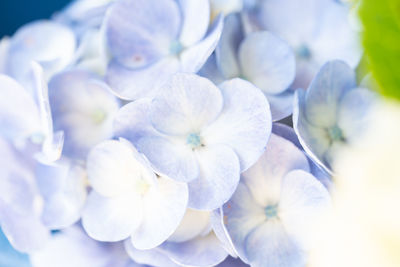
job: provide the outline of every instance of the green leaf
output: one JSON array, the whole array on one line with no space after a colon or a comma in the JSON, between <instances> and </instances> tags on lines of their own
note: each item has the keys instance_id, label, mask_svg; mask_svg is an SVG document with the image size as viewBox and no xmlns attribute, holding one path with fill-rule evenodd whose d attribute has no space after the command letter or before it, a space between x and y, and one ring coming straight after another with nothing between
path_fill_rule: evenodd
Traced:
<instances>
[{"instance_id":1,"label":"green leaf","mask_svg":"<svg viewBox=\"0 0 400 267\"><path fill-rule=\"evenodd\" d=\"M383 95L398 99L400 100L400 0L362 0L360 8L360 17L364 28L363 39L363 43L368 61L369 68L380 87L379 90Z\"/></svg>"}]
</instances>

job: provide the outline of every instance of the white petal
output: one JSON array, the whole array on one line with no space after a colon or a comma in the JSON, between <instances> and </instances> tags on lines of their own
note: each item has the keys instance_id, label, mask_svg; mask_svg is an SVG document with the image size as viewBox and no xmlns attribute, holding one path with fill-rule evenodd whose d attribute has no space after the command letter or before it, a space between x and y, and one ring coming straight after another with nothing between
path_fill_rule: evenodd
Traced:
<instances>
[{"instance_id":1,"label":"white petal","mask_svg":"<svg viewBox=\"0 0 400 267\"><path fill-rule=\"evenodd\" d=\"M210 220L210 213L205 211L200 211L191 209L187 209L185 214L179 226L173 234L168 238L168 242L184 242L194 238L199 235L203 233L205 230L209 228Z\"/></svg>"}]
</instances>

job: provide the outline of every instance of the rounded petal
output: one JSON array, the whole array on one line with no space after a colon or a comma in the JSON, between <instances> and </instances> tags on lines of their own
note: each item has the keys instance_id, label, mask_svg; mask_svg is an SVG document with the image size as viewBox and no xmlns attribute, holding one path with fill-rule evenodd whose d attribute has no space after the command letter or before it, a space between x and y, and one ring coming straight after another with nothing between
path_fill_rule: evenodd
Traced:
<instances>
[{"instance_id":1,"label":"rounded petal","mask_svg":"<svg viewBox=\"0 0 400 267\"><path fill-rule=\"evenodd\" d=\"M238 158L234 151L230 148L224 145L216 145L212 146L208 146L195 152L200 168L200 173L198 178L189 183L189 207L196 209L207 210L213 210L223 205L233 194L239 182L240 176L240 166Z\"/></svg>"},{"instance_id":2,"label":"rounded petal","mask_svg":"<svg viewBox=\"0 0 400 267\"><path fill-rule=\"evenodd\" d=\"M11 78L5 75L0 75L0 92L2 96L0 99L0 123L1 135L6 138L13 140L28 137L36 132L39 132L41 128L39 111L33 98L24 88Z\"/></svg>"},{"instance_id":3,"label":"rounded petal","mask_svg":"<svg viewBox=\"0 0 400 267\"><path fill-rule=\"evenodd\" d=\"M157 247L152 249L144 250L140 250L135 248L132 243L129 239L124 242L125 248L128 254L134 261L139 263L142 264L158 267L178 267L182 266L175 263L164 253Z\"/></svg>"},{"instance_id":4,"label":"rounded petal","mask_svg":"<svg viewBox=\"0 0 400 267\"><path fill-rule=\"evenodd\" d=\"M190 147L183 143L175 142L164 137L144 137L135 142L140 152L144 154L148 158L156 172L164 174L173 179L178 181L187 182L197 178L199 174L199 167L195 157L194 153Z\"/></svg>"},{"instance_id":5,"label":"rounded petal","mask_svg":"<svg viewBox=\"0 0 400 267\"><path fill-rule=\"evenodd\" d=\"M42 216L43 223L50 229L61 229L69 226L79 220L87 196L85 181L86 177L86 173L84 169L78 165L74 165L67 163L61 162L50 165L39 165L36 170L36 178L39 189L44 199L44 208Z\"/></svg>"},{"instance_id":6,"label":"rounded petal","mask_svg":"<svg viewBox=\"0 0 400 267\"><path fill-rule=\"evenodd\" d=\"M246 255L250 264L255 267L274 267L279 266L292 267L305 266L306 262L306 256L303 252L290 237L287 233L285 227L277 220L273 220L262 224L252 231L252 233L245 239Z\"/></svg>"},{"instance_id":7,"label":"rounded petal","mask_svg":"<svg viewBox=\"0 0 400 267\"><path fill-rule=\"evenodd\" d=\"M119 107L119 103L115 97L111 94L109 87L96 76L88 72L73 70L60 73L52 78L49 84L49 97L53 115L55 129L64 131L65 135L64 152L67 156L84 159L91 148L98 143L111 137L113 118Z\"/></svg>"},{"instance_id":8,"label":"rounded petal","mask_svg":"<svg viewBox=\"0 0 400 267\"><path fill-rule=\"evenodd\" d=\"M241 71L238 59L239 46L244 38L244 32L243 32L240 14L234 13L229 15L225 18L223 31L219 42L215 52L217 64L219 69L225 78L229 78L227 79L238 77L241 75Z\"/></svg>"},{"instance_id":9,"label":"rounded petal","mask_svg":"<svg viewBox=\"0 0 400 267\"><path fill-rule=\"evenodd\" d=\"M264 208L257 203L253 198L249 189L242 182L238 186L236 191L232 198L223 207L222 217L224 221L224 224L234 245L236 252L243 261L247 262L245 242L248 235L259 225L265 222Z\"/></svg>"},{"instance_id":10,"label":"rounded petal","mask_svg":"<svg viewBox=\"0 0 400 267\"><path fill-rule=\"evenodd\" d=\"M216 119L223 107L223 99L220 90L210 81L202 77L192 74L187 74L181 73L173 76L170 82L164 85L159 96L155 98L152 104L151 112L150 116L154 126L157 130L170 135L187 135L193 133L200 133L201 129Z\"/></svg>"},{"instance_id":11,"label":"rounded petal","mask_svg":"<svg viewBox=\"0 0 400 267\"><path fill-rule=\"evenodd\" d=\"M223 83L219 86L222 92L224 100L224 106L219 118L203 131L205 145L224 144L233 148L239 158L240 162L241 172L247 169L254 164L264 151L271 131L272 125L271 115L268 102L262 92L250 83L240 79L233 79Z\"/></svg>"},{"instance_id":12,"label":"rounded petal","mask_svg":"<svg viewBox=\"0 0 400 267\"><path fill-rule=\"evenodd\" d=\"M210 28L207 34L203 40L185 50L180 54L181 70L184 72L195 73L201 69L201 68L215 49L217 45L221 35L223 27L223 17L219 16L214 22Z\"/></svg>"},{"instance_id":13,"label":"rounded petal","mask_svg":"<svg viewBox=\"0 0 400 267\"><path fill-rule=\"evenodd\" d=\"M183 22L179 39L182 45L186 47L193 45L199 41L203 38L207 31L210 19L210 5L209 1L178 0L179 5L183 14Z\"/></svg>"},{"instance_id":14,"label":"rounded petal","mask_svg":"<svg viewBox=\"0 0 400 267\"><path fill-rule=\"evenodd\" d=\"M289 88L295 77L296 70L295 57L293 52L289 45L284 41L268 32L256 32L248 35L241 44L239 50L239 59L242 73L246 79L250 81L267 94L279 94Z\"/></svg>"},{"instance_id":15,"label":"rounded petal","mask_svg":"<svg viewBox=\"0 0 400 267\"><path fill-rule=\"evenodd\" d=\"M301 245L303 249L309 249L312 244L315 233L313 236L313 231L324 214L328 212L331 204L329 193L321 183L311 174L300 170L295 170L290 172L283 178L282 187L281 198L279 206L279 217L290 236L296 240L296 243Z\"/></svg>"},{"instance_id":16,"label":"rounded petal","mask_svg":"<svg viewBox=\"0 0 400 267\"><path fill-rule=\"evenodd\" d=\"M160 250L164 252L171 260L183 266L196 266L200 267L213 266L223 261L228 255L222 245L217 238L212 232L205 236L201 236L191 240L184 242L165 242L160 246Z\"/></svg>"},{"instance_id":17,"label":"rounded petal","mask_svg":"<svg viewBox=\"0 0 400 267\"><path fill-rule=\"evenodd\" d=\"M173 234L168 238L168 242L185 242L196 237L200 235L209 229L210 221L210 213L205 211L200 211L191 209L187 209L185 214L179 226Z\"/></svg>"},{"instance_id":18,"label":"rounded petal","mask_svg":"<svg viewBox=\"0 0 400 267\"><path fill-rule=\"evenodd\" d=\"M87 166L88 178L93 188L99 193L104 196L112 197L121 195L122 194L135 192L136 187L140 180L144 180L149 183L152 183L156 178L152 170L142 157L128 141L124 142L109 140L101 143L94 147L89 154L87 161Z\"/></svg>"},{"instance_id":19,"label":"rounded petal","mask_svg":"<svg viewBox=\"0 0 400 267\"><path fill-rule=\"evenodd\" d=\"M76 46L75 34L67 27L61 24L52 21L42 20L30 23L19 29L12 38L9 49L7 69L8 73L24 84L29 74L30 65L31 61L35 61L42 65L48 78L68 65L72 61Z\"/></svg>"},{"instance_id":20,"label":"rounded petal","mask_svg":"<svg viewBox=\"0 0 400 267\"><path fill-rule=\"evenodd\" d=\"M291 115L293 110L293 105L294 91L290 89L289 89L285 91L284 92L277 95L266 95L267 98L270 104L271 112L271 114L273 121L277 121L287 117Z\"/></svg>"},{"instance_id":21,"label":"rounded petal","mask_svg":"<svg viewBox=\"0 0 400 267\"><path fill-rule=\"evenodd\" d=\"M112 89L113 93L120 98L126 100L134 100L147 97L152 98L158 94L161 86L168 81L171 76L180 70L179 61L173 57L167 57L148 67L133 70L126 68L115 61L112 61L108 67L106 75L106 79Z\"/></svg>"},{"instance_id":22,"label":"rounded petal","mask_svg":"<svg viewBox=\"0 0 400 267\"><path fill-rule=\"evenodd\" d=\"M181 22L181 18L178 5L175 1L169 0L138 0L134 1L126 0L116 2L108 13L106 27L107 40L111 53L118 62L124 66L132 68L144 67L154 63L169 54L170 45L178 38Z\"/></svg>"},{"instance_id":23,"label":"rounded petal","mask_svg":"<svg viewBox=\"0 0 400 267\"><path fill-rule=\"evenodd\" d=\"M317 75L313 80L305 95L305 108L304 115L309 123L315 126L326 127L330 127L335 125L337 121L338 105L340 100L347 91L356 87L356 79L355 72L345 63L341 61L332 61L327 63L322 67Z\"/></svg>"},{"instance_id":24,"label":"rounded petal","mask_svg":"<svg viewBox=\"0 0 400 267\"><path fill-rule=\"evenodd\" d=\"M165 241L176 230L184 215L187 207L188 197L188 192L187 185L162 176L157 179L157 184L151 187L148 192L144 195L143 202L143 219L139 228L132 234L131 239L133 246L139 249L148 249L156 247Z\"/></svg>"},{"instance_id":25,"label":"rounded petal","mask_svg":"<svg viewBox=\"0 0 400 267\"><path fill-rule=\"evenodd\" d=\"M93 190L89 195L87 201L82 217L82 225L90 237L96 240L103 241L109 241L113 242L123 240L129 237L139 226L142 221L143 212L142 207L143 203L139 195L133 194L125 195L114 197L103 197Z\"/></svg>"}]
</instances>

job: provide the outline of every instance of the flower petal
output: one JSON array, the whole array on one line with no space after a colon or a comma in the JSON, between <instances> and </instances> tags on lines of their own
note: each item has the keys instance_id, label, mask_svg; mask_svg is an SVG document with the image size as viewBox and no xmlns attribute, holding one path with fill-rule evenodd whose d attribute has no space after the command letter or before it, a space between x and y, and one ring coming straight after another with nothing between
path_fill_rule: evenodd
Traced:
<instances>
[{"instance_id":1,"label":"flower petal","mask_svg":"<svg viewBox=\"0 0 400 267\"><path fill-rule=\"evenodd\" d=\"M222 92L224 99L224 106L221 115L208 127L203 132L205 145L221 144L225 144L233 148L239 158L240 162L241 171L245 170L255 163L264 151L271 131L272 126L271 115L268 102L262 92L250 83L240 79L233 79L223 83L219 86Z\"/></svg>"},{"instance_id":2,"label":"flower petal","mask_svg":"<svg viewBox=\"0 0 400 267\"><path fill-rule=\"evenodd\" d=\"M325 64L314 79L306 92L305 99L305 110L304 115L309 123L315 126L330 127L335 125L337 120L338 105L341 98L342 98L346 91L356 87L356 79L354 71L345 63L341 61L332 61Z\"/></svg>"},{"instance_id":3,"label":"flower petal","mask_svg":"<svg viewBox=\"0 0 400 267\"><path fill-rule=\"evenodd\" d=\"M183 15L183 23L179 39L182 45L186 47L190 46L196 43L201 40L207 31L210 19L210 5L209 1L178 0L179 5L181 8Z\"/></svg>"},{"instance_id":4,"label":"flower petal","mask_svg":"<svg viewBox=\"0 0 400 267\"><path fill-rule=\"evenodd\" d=\"M253 231L245 240L246 255L252 267L274 267L279 266L292 267L305 266L306 262L306 256L286 232L284 226L277 220L272 220L262 224Z\"/></svg>"},{"instance_id":5,"label":"flower petal","mask_svg":"<svg viewBox=\"0 0 400 267\"><path fill-rule=\"evenodd\" d=\"M223 17L219 16L214 22L210 28L208 33L203 40L183 51L180 55L181 69L183 72L194 73L201 69L201 68L215 49L217 45L221 35L223 27Z\"/></svg>"},{"instance_id":6,"label":"flower petal","mask_svg":"<svg viewBox=\"0 0 400 267\"><path fill-rule=\"evenodd\" d=\"M240 14L234 13L229 15L225 18L223 31L219 42L217 47L215 51L217 63L219 69L224 76L224 77L229 79L239 77L241 74L241 70L239 65L238 58L239 47L244 37L241 21Z\"/></svg>"},{"instance_id":7,"label":"flower petal","mask_svg":"<svg viewBox=\"0 0 400 267\"><path fill-rule=\"evenodd\" d=\"M227 257L227 253L213 232L212 232L205 236L201 236L191 240L184 242L165 242L160 246L160 250L164 252L171 260L183 266L214 266L223 261Z\"/></svg>"},{"instance_id":8,"label":"flower petal","mask_svg":"<svg viewBox=\"0 0 400 267\"><path fill-rule=\"evenodd\" d=\"M136 142L136 145L141 153L143 153L148 158L156 172L164 174L173 179L178 181L187 182L197 178L199 173L199 167L194 154L191 148L183 143L174 142L164 137L143 137Z\"/></svg>"},{"instance_id":9,"label":"flower petal","mask_svg":"<svg viewBox=\"0 0 400 267\"><path fill-rule=\"evenodd\" d=\"M315 237L315 233L313 236L313 231L324 214L328 212L331 203L330 200L330 195L323 185L313 176L309 173L299 170L295 170L288 173L283 179L281 197L279 208L279 216L286 230L292 238L296 239L296 243L301 245L303 249L309 249Z\"/></svg>"},{"instance_id":10,"label":"flower petal","mask_svg":"<svg viewBox=\"0 0 400 267\"><path fill-rule=\"evenodd\" d=\"M187 207L188 197L188 192L187 185L162 176L157 179L157 184L149 189L149 192L144 195L143 202L143 219L139 228L132 234L131 239L133 246L139 249L148 249L156 247L166 240L176 230L184 215Z\"/></svg>"},{"instance_id":11,"label":"flower petal","mask_svg":"<svg viewBox=\"0 0 400 267\"><path fill-rule=\"evenodd\" d=\"M106 79L112 89L113 93L123 100L134 100L146 97L152 98L157 95L161 86L168 81L171 76L180 70L179 61L173 57L167 57L148 67L133 70L126 68L115 61L112 61L108 67L106 75Z\"/></svg>"},{"instance_id":12,"label":"flower petal","mask_svg":"<svg viewBox=\"0 0 400 267\"><path fill-rule=\"evenodd\" d=\"M132 68L144 67L154 63L169 54L170 45L178 36L181 20L179 9L175 1L167 0L139 0L135 1L123 0L115 3L111 8L107 16L106 31L110 52L121 65Z\"/></svg>"},{"instance_id":13,"label":"flower petal","mask_svg":"<svg viewBox=\"0 0 400 267\"><path fill-rule=\"evenodd\" d=\"M162 89L159 96L155 98L153 102L150 116L154 126L159 131L172 135L185 135L193 133L199 134L202 128L216 119L223 107L223 99L220 90L210 81L202 77L192 74L182 74L175 74L171 80Z\"/></svg>"},{"instance_id":14,"label":"flower petal","mask_svg":"<svg viewBox=\"0 0 400 267\"><path fill-rule=\"evenodd\" d=\"M293 52L289 45L284 41L275 36L269 32L256 32L248 35L241 44L239 50L239 60L243 75L266 94L279 94L289 88L295 77L296 72L295 57Z\"/></svg>"},{"instance_id":15,"label":"flower petal","mask_svg":"<svg viewBox=\"0 0 400 267\"><path fill-rule=\"evenodd\" d=\"M133 194L125 195L114 197L103 197L93 190L89 195L87 201L82 217L82 225L90 237L96 240L103 241L109 241L113 242L125 239L131 235L139 226L142 221L143 212L142 207L143 203L139 195Z\"/></svg>"},{"instance_id":16,"label":"flower petal","mask_svg":"<svg viewBox=\"0 0 400 267\"><path fill-rule=\"evenodd\" d=\"M285 174L295 169L309 170L308 162L305 154L301 151L293 144L287 140L274 134L272 134L267 145L266 151L254 165L242 174L242 182L247 185L254 198L260 206L265 206L279 202L281 187L281 180Z\"/></svg>"},{"instance_id":17,"label":"flower petal","mask_svg":"<svg viewBox=\"0 0 400 267\"><path fill-rule=\"evenodd\" d=\"M273 121L277 121L287 117L292 114L293 109L293 105L294 91L290 89L289 89L285 91L284 92L277 95L273 95L271 94L266 96L270 104L271 114Z\"/></svg>"},{"instance_id":18,"label":"flower petal","mask_svg":"<svg viewBox=\"0 0 400 267\"><path fill-rule=\"evenodd\" d=\"M210 220L210 213L205 211L200 211L191 209L187 209L185 214L179 226L173 234L168 238L168 242L185 242L194 238L198 236L204 232L209 228Z\"/></svg>"},{"instance_id":19,"label":"flower petal","mask_svg":"<svg viewBox=\"0 0 400 267\"><path fill-rule=\"evenodd\" d=\"M0 123L1 135L6 138L13 140L15 140L28 137L36 132L40 132L40 117L38 108L33 98L24 88L11 78L5 75L0 74L0 92L2 96L0 99Z\"/></svg>"},{"instance_id":20,"label":"flower petal","mask_svg":"<svg viewBox=\"0 0 400 267\"><path fill-rule=\"evenodd\" d=\"M234 151L230 147L223 145L216 145L212 146L208 146L195 152L198 160L200 168L200 173L198 178L189 183L189 207L196 209L207 210L213 210L223 205L233 194L239 182L240 176L240 166L238 158Z\"/></svg>"}]
</instances>

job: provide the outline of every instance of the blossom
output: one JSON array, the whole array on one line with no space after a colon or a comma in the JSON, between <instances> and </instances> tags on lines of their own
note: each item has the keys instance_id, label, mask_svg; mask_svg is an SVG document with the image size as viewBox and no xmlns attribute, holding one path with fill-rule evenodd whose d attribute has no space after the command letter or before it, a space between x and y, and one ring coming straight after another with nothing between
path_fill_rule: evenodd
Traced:
<instances>
[{"instance_id":1,"label":"blossom","mask_svg":"<svg viewBox=\"0 0 400 267\"><path fill-rule=\"evenodd\" d=\"M272 0L266 0L257 2L258 12L255 19L261 28L268 30L282 38L288 42L296 53L297 73L294 88L307 88L311 80L318 71L320 67L328 61L335 60L340 60L344 61L354 69L360 61L362 51L359 44L357 32L352 29L348 17L348 8L344 5L334 0L309 0L305 1L291 0L276 1Z\"/></svg>"},{"instance_id":2,"label":"blossom","mask_svg":"<svg viewBox=\"0 0 400 267\"><path fill-rule=\"evenodd\" d=\"M313 227L330 206L330 197L328 192L324 187L309 171L309 166L306 156L289 141L276 135L272 134L265 152L256 164L242 174L241 182L232 198L221 208L217 214L223 220L226 231L235 251L243 261L253 266L301 266L305 264L307 258L306 253L313 242Z\"/></svg>"},{"instance_id":3,"label":"blossom","mask_svg":"<svg viewBox=\"0 0 400 267\"><path fill-rule=\"evenodd\" d=\"M208 31L210 12L209 1L140 0L136 1L122 0L116 2L111 8L106 19L106 39L112 59L106 75L108 83L118 96L124 99L133 100L145 97L152 97L156 95L159 87L178 71L193 73L197 72L205 62L216 46L222 30L223 18L219 16Z\"/></svg>"},{"instance_id":4,"label":"blossom","mask_svg":"<svg viewBox=\"0 0 400 267\"><path fill-rule=\"evenodd\" d=\"M307 91L298 90L295 97L296 101L294 109L293 120L294 127L301 143L308 154L319 164L331 173L332 162L338 150L347 144L356 140L360 135L368 124L368 114L377 100L375 94L368 90L357 86L355 73L348 65L341 61L332 61L324 65L319 72L310 85Z\"/></svg>"},{"instance_id":5,"label":"blossom","mask_svg":"<svg viewBox=\"0 0 400 267\"><path fill-rule=\"evenodd\" d=\"M176 74L160 91L159 95L153 101L145 99L128 104L122 108L116 117L115 126L115 135L130 140L149 160L157 171L179 181L187 182L189 187L189 208L211 210L218 207L228 200L233 193L239 181L239 174L251 166L263 152L271 130L271 117L268 103L261 91L248 82L240 79L234 79L223 83L218 87L208 80L193 74Z\"/></svg>"},{"instance_id":6,"label":"blossom","mask_svg":"<svg viewBox=\"0 0 400 267\"><path fill-rule=\"evenodd\" d=\"M266 31L250 32L246 32L244 19L242 14L237 13L229 15L225 18L224 29L219 43L215 52L215 65L224 80L239 77L247 80L262 90L265 95L268 99L271 106L272 119L276 120L281 119L291 114L294 91L289 88L293 81L295 76L295 57L293 52L287 43L271 33ZM210 77L211 79L216 75L213 70Z\"/></svg>"},{"instance_id":7,"label":"blossom","mask_svg":"<svg viewBox=\"0 0 400 267\"><path fill-rule=\"evenodd\" d=\"M93 189L89 195L82 217L82 223L89 236L100 241L120 241L129 237L133 245L139 249L150 249L162 243L175 231L186 210L188 195L187 185L173 180L161 174L156 175L145 157L138 152L129 141L121 139L120 141L113 140L105 141L94 147L88 155L87 164L88 178Z\"/></svg>"},{"instance_id":8,"label":"blossom","mask_svg":"<svg viewBox=\"0 0 400 267\"><path fill-rule=\"evenodd\" d=\"M112 126L114 115L119 110L119 102L111 92L111 89L95 75L86 71L74 70L62 72L56 75L50 80L49 87L49 95L54 123L54 129L63 131L65 136L64 148L63 152L65 156L82 160L86 158L87 154L92 147L97 144L112 137Z\"/></svg>"}]
</instances>

